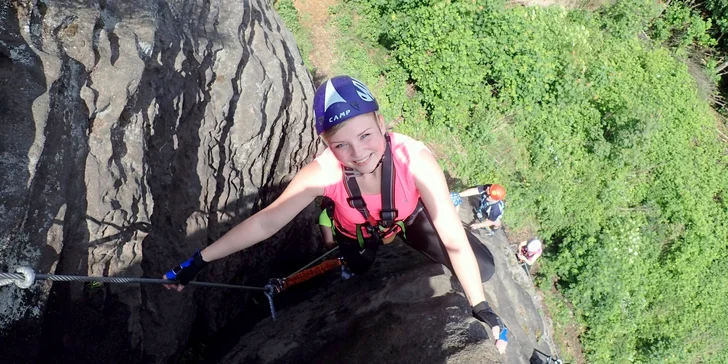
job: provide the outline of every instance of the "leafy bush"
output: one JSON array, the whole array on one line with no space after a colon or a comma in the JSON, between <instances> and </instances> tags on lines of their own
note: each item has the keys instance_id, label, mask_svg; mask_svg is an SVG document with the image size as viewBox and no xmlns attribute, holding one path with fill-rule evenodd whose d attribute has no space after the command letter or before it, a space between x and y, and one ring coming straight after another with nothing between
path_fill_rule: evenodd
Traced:
<instances>
[{"instance_id":1,"label":"leafy bush","mask_svg":"<svg viewBox=\"0 0 728 364\"><path fill-rule=\"evenodd\" d=\"M728 31L728 1L724 0L706 0L702 4L706 10L712 21L716 26L715 31L714 29L716 38L723 38L720 36ZM725 40L723 40L722 48L725 49Z\"/></svg>"},{"instance_id":2,"label":"leafy bush","mask_svg":"<svg viewBox=\"0 0 728 364\"><path fill-rule=\"evenodd\" d=\"M639 32L645 30L652 19L659 15L661 8L658 2L653 0L616 0L616 2L610 6L606 7L601 10L601 20L603 28L613 36L622 39L629 39L635 36Z\"/></svg>"},{"instance_id":3,"label":"leafy bush","mask_svg":"<svg viewBox=\"0 0 728 364\"><path fill-rule=\"evenodd\" d=\"M360 20L350 19L341 26L361 30L358 43L347 39L348 71L358 72L383 100L389 118L404 118L397 130L425 140L448 158L442 162L451 174L470 184L497 181L509 188L509 206L505 222L516 228L538 221L539 233L550 243L541 267L546 280L556 275L561 293L574 304L580 320L587 328L582 340L590 362L715 362L728 359L728 280L722 273L728 266L728 182L724 149L715 136L715 122L708 104L697 96L695 82L671 49L685 49L690 43L713 44L705 35L709 24L683 8L669 6L661 18L656 18L661 8L654 2L621 0L597 13L556 8L506 7L502 1L398 1L370 0L343 4L357 13ZM636 36L649 26L657 41L650 44Z\"/></svg>"},{"instance_id":4,"label":"leafy bush","mask_svg":"<svg viewBox=\"0 0 728 364\"><path fill-rule=\"evenodd\" d=\"M676 2L670 4L665 10L662 16L654 20L650 28L650 32L654 40L667 46L676 49L678 53L685 53L688 48L694 45L705 47L712 47L717 44L716 40L711 37L709 33L712 23L710 19L703 19L701 15L682 3Z\"/></svg>"}]
</instances>

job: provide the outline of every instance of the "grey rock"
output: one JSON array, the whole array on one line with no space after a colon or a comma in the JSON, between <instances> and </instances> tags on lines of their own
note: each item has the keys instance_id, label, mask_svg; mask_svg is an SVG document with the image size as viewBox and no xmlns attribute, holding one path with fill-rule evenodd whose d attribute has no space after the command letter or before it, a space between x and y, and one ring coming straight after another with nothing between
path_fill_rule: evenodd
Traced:
<instances>
[{"instance_id":1,"label":"grey rock","mask_svg":"<svg viewBox=\"0 0 728 364\"><path fill-rule=\"evenodd\" d=\"M470 307L456 280L443 265L432 263L423 256L399 241L379 249L379 255L373 267L366 273L346 280L332 279L309 300L281 310L277 321L263 320L248 334L240 338L239 343L221 363L413 363L441 363L504 362L487 336L485 327L471 316Z\"/></svg>"},{"instance_id":2,"label":"grey rock","mask_svg":"<svg viewBox=\"0 0 728 364\"><path fill-rule=\"evenodd\" d=\"M498 353L485 325L473 318L470 306L457 280L447 268L430 260L397 240L393 244L380 248L377 260L370 271L344 281L335 274L318 284L306 300L279 310L277 320L266 319L260 322L222 359L222 363L278 364L291 363L401 363L405 364L434 363L468 364L473 363L530 363L537 349L549 354L554 352L549 322L545 320L537 294L525 271L518 265L504 233L498 230L492 237L479 232L475 233L493 254L497 272L484 286L486 297L510 331L508 348L504 355ZM469 224L471 217L467 209L462 209L460 218ZM283 299L288 292L283 292L278 298Z\"/></svg>"},{"instance_id":3,"label":"grey rock","mask_svg":"<svg viewBox=\"0 0 728 364\"><path fill-rule=\"evenodd\" d=\"M297 170L314 156L318 147L309 112L314 87L291 37L267 1L51 1L15 0L0 2L0 121L3 128L0 138L0 263L6 271L25 264L42 273L142 277L157 277L227 231L232 226L271 202ZM25 292L13 287L0 289L0 327L3 343L0 355L4 360L25 362L44 359L101 362L166 361L188 341L194 320L179 317L205 317L204 325L194 329L201 336L223 327L248 301L248 294L198 290L173 295L158 286L120 285L93 287L76 284L41 282ZM266 243L212 265L199 279L261 285L265 278L286 268L280 257L283 252L308 260L315 248L310 208Z\"/></svg>"}]
</instances>

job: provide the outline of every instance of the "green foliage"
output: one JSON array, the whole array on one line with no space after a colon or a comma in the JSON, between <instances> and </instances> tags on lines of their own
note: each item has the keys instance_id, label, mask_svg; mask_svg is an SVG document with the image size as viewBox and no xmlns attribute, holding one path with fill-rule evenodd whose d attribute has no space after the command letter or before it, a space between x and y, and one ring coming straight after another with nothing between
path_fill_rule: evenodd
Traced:
<instances>
[{"instance_id":1,"label":"green foliage","mask_svg":"<svg viewBox=\"0 0 728 364\"><path fill-rule=\"evenodd\" d=\"M720 72L718 70L718 65L719 67L718 61L714 58L708 58L706 62L704 71L706 76L711 83L715 85L719 84L721 80Z\"/></svg>"},{"instance_id":2,"label":"green foliage","mask_svg":"<svg viewBox=\"0 0 728 364\"><path fill-rule=\"evenodd\" d=\"M658 42L675 49L680 53L685 53L688 48L694 45L705 47L713 47L718 43L708 34L711 27L711 19L704 20L700 14L695 12L683 3L675 2L669 5L665 10L663 15L653 21L650 30L653 39Z\"/></svg>"},{"instance_id":3,"label":"green foliage","mask_svg":"<svg viewBox=\"0 0 728 364\"><path fill-rule=\"evenodd\" d=\"M487 101L489 95L481 90L489 88L484 81L487 74L482 66L482 54L474 41L475 19L472 15L476 9L472 2L457 3L453 4L438 3L430 7L423 7L413 10L411 14L393 14L389 36L397 48L392 52L408 71L422 93L432 120L452 128L467 121L473 108L478 105Z\"/></svg>"},{"instance_id":4,"label":"green foliage","mask_svg":"<svg viewBox=\"0 0 728 364\"><path fill-rule=\"evenodd\" d=\"M502 1L366 1L345 3L336 10L343 36L338 47L346 51L346 60L338 71L351 73L373 87L389 120L401 120L396 129L431 144L450 174L469 184L496 181L509 188L509 206L505 222L516 228L537 220L540 234L549 242L541 267L546 281L557 276L559 289L574 305L578 320L587 328L581 339L589 362L717 362L728 357L728 280L723 273L728 267L728 184L725 149L716 139L714 118L708 104L697 96L696 85L685 65L672 56L695 44L709 47L713 41L705 35L710 24L685 7L670 5L659 19L660 6L651 1L620 0L596 14L578 10L568 11L556 7L546 8L506 7ZM649 43L636 37L648 27L656 42Z\"/></svg>"},{"instance_id":5,"label":"green foliage","mask_svg":"<svg viewBox=\"0 0 728 364\"><path fill-rule=\"evenodd\" d=\"M387 120L418 119L422 114L422 107L419 97L408 96L408 73L387 52L384 48L378 45L377 38L364 35L375 33L375 28L370 26L371 22L364 16L364 21L355 21L353 15L353 9L345 3L331 9L340 32L337 42L337 51L344 54L341 58L346 61L333 66L332 74L346 74L358 78L367 85L377 97L380 110Z\"/></svg>"},{"instance_id":6,"label":"green foliage","mask_svg":"<svg viewBox=\"0 0 728 364\"><path fill-rule=\"evenodd\" d=\"M620 39L628 39L634 37L637 33L646 29L651 20L659 14L661 9L658 2L653 0L617 0L613 5L604 8L601 12L601 16L602 25L607 32Z\"/></svg>"},{"instance_id":7,"label":"green foliage","mask_svg":"<svg viewBox=\"0 0 728 364\"><path fill-rule=\"evenodd\" d=\"M715 27L715 38L723 38L720 36L728 31L728 0L707 0L702 3ZM721 47L724 51L726 46L724 39Z\"/></svg>"}]
</instances>

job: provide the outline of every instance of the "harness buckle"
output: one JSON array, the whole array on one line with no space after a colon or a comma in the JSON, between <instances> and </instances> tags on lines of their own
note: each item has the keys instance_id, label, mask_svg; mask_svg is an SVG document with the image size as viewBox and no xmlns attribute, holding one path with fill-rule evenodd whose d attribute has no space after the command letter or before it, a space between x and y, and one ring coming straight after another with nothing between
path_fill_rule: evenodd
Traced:
<instances>
[{"instance_id":1,"label":"harness buckle","mask_svg":"<svg viewBox=\"0 0 728 364\"><path fill-rule=\"evenodd\" d=\"M369 235L371 236L378 235L379 233L377 226L373 226L367 223L366 222L363 226L366 230Z\"/></svg>"},{"instance_id":2,"label":"harness buckle","mask_svg":"<svg viewBox=\"0 0 728 364\"><path fill-rule=\"evenodd\" d=\"M350 207L357 209L359 209L366 208L366 204L364 200L361 196L353 196L355 197L351 197L347 198L347 201Z\"/></svg>"},{"instance_id":3,"label":"harness buckle","mask_svg":"<svg viewBox=\"0 0 728 364\"><path fill-rule=\"evenodd\" d=\"M389 227L393 225L398 216L398 210L396 209L382 209L380 213L380 216L381 222L384 226Z\"/></svg>"}]
</instances>

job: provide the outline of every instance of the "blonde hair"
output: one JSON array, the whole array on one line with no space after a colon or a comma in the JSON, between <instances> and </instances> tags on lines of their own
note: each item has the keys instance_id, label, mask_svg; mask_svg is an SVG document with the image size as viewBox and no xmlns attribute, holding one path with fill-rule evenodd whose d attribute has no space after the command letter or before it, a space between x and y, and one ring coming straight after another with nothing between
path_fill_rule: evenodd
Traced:
<instances>
[{"instance_id":1,"label":"blonde hair","mask_svg":"<svg viewBox=\"0 0 728 364\"><path fill-rule=\"evenodd\" d=\"M321 135L324 140L326 143L326 139L330 138L344 126L350 122L351 120L351 119L335 125L329 129L323 132ZM380 115L381 115L379 111L374 111L375 120L376 120L378 127L379 125L379 119Z\"/></svg>"}]
</instances>

